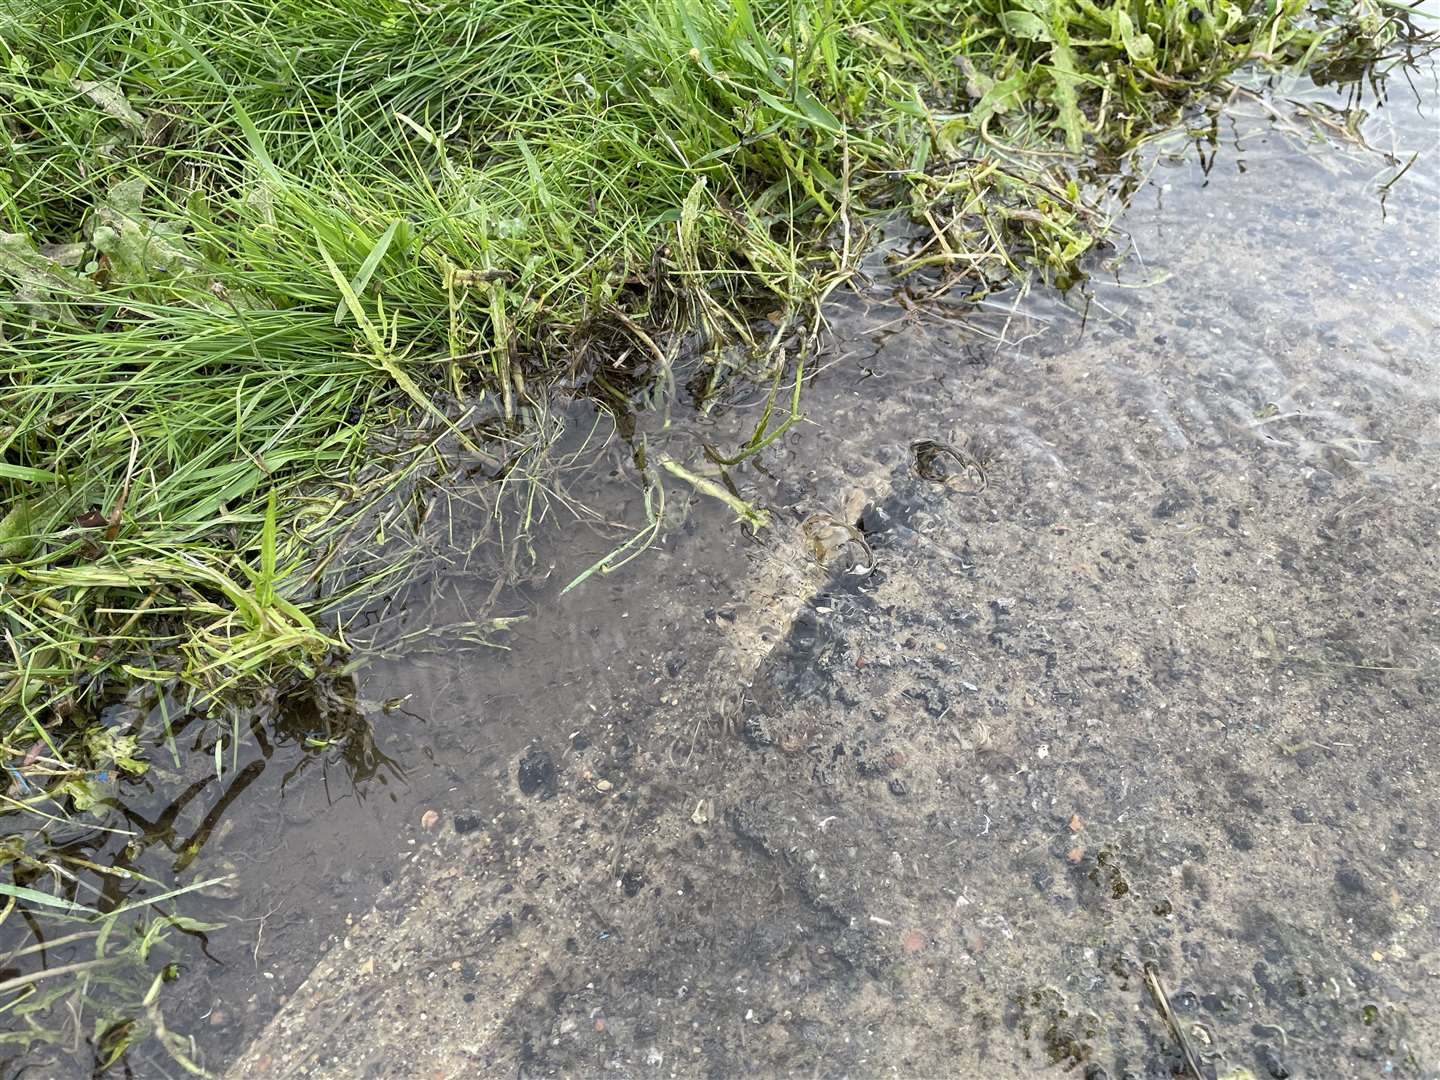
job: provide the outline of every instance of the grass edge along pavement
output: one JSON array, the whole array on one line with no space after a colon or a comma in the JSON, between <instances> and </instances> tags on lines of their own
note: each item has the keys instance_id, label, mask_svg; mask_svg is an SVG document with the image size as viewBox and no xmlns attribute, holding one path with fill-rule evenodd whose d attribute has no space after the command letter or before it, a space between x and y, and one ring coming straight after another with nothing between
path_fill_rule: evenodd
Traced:
<instances>
[{"instance_id":1,"label":"grass edge along pavement","mask_svg":"<svg viewBox=\"0 0 1440 1080\"><path fill-rule=\"evenodd\" d=\"M425 5L389 0L164 4L5 1L0 31L0 744L6 765L1 919L89 918L86 874L109 875L108 911L169 884L56 855L52 834L90 828L178 712L210 710L223 730L226 696L315 666L345 649L344 601L402 577L405 559L364 559L401 526L396 494L431 464L442 438L456 458L503 477L544 448L534 434L544 385L562 379L601 396L687 377L705 402L739 379L771 379L777 409L800 391L795 338L755 327L813 321L817 300L851 273L873 220L909 215L928 233L905 268L940 287L983 289L1023 273L1068 275L1105 226L1081 201L1072 168L1080 154L1118 155L1243 63L1297 68L1367 57L1408 27L1405 9L1385 0L1341 4L1058 0L795 0L762 8L747 1L639 0L542 5L486 0ZM184 1062L147 989L139 1002L98 993L96 975L160 921L138 906L99 941L95 967L44 1000L33 982L10 990L0 1007L27 1025L12 1042L51 1038L39 1018L69 993L103 1058L148 1032ZM651 481L695 482L695 472L666 458ZM785 422L768 409L744 455ZM103 708L124 700L128 723L101 722Z\"/></svg>"}]
</instances>

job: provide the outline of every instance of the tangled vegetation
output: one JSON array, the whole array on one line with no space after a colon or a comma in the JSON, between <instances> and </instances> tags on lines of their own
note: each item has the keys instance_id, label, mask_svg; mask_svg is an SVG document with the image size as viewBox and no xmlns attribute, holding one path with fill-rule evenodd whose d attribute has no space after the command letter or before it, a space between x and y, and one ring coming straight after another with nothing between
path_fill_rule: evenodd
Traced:
<instances>
[{"instance_id":1,"label":"tangled vegetation","mask_svg":"<svg viewBox=\"0 0 1440 1080\"><path fill-rule=\"evenodd\" d=\"M1388 0L750 0L198 0L3 0L0 48L0 746L7 765L0 921L20 911L84 919L75 871L46 846L51 823L82 816L144 767L135 730L101 723L102 710L128 695L136 725L168 723L171 710L206 710L228 690L312 667L346 648L345 601L405 573L404 560L373 558L394 492L443 439L459 459L503 479L534 454L545 386L698 385L701 400L744 378L801 387L776 334L757 336L755 325L790 327L852 271L875 222L908 215L926 231L905 268L941 289L985 290L1021 272L1064 277L1105 230L1073 179L1078 155L1118 155L1240 65L1300 66L1370 55L1403 28L1407 12ZM163 1033L152 1001L105 1004L85 986L75 1007L141 1019ZM0 1008L39 1016L34 981L11 987ZM156 923L144 923L112 955L146 959ZM410 442L386 437L408 422L422 433ZM38 1021L15 1039L42 1038Z\"/></svg>"}]
</instances>

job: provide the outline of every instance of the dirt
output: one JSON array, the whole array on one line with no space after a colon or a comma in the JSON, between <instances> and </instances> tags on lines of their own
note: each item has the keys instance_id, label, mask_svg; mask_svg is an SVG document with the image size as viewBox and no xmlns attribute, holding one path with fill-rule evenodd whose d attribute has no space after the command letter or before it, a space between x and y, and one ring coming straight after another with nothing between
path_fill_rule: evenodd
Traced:
<instances>
[{"instance_id":1,"label":"dirt","mask_svg":"<svg viewBox=\"0 0 1440 1080\"><path fill-rule=\"evenodd\" d=\"M1161 155L1124 221L1137 251L1118 282L1097 267L1087 311L1043 295L993 317L994 342L949 320L944 302L916 310L880 283L835 310L836 340L813 407L826 419L736 474L776 512L776 528L754 541L730 539L747 572L717 576L702 531L676 544L664 592L626 580L609 597L644 629L592 664L613 674L602 695L549 693L478 776L454 777L435 830L419 830L374 908L351 919L230 1076L1005 1076L1319 1078L1440 1075L1440 922L1436 922L1440 741L1440 380L1433 225L1439 211L1434 157L1377 213L1374 159L1357 150L1318 154L1240 110L1220 168Z\"/></svg>"}]
</instances>

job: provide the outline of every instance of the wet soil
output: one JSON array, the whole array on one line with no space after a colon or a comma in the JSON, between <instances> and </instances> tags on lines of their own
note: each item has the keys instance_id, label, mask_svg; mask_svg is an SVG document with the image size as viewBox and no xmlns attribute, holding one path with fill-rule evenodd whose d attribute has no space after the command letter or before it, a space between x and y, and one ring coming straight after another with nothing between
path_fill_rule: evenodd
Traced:
<instances>
[{"instance_id":1,"label":"wet soil","mask_svg":"<svg viewBox=\"0 0 1440 1080\"><path fill-rule=\"evenodd\" d=\"M566 571L534 587L532 618L508 655L434 656L372 668L361 689L427 718L385 736L410 767L404 792L352 846L319 829L314 850L349 858L366 885L343 896L324 956L293 993L314 952L302 905L254 953L283 972L217 1024L247 1028L282 1006L230 1075L786 1075L1347 1077L1440 1075L1440 923L1436 920L1440 742L1440 391L1435 114L1423 111L1374 128L1423 155L1382 204L1377 190L1396 170L1374 154L1308 137L1305 114L1285 95L1232 102L1209 137L1154 147L1144 156L1125 218L1132 256L1071 296L1006 297L962 325L942 299L916 307L882 279L836 306L829 362L808 400L823 425L803 428L733 475L742 491L772 508L776 528L748 540L710 500L694 500L658 554L559 602Z\"/></svg>"}]
</instances>

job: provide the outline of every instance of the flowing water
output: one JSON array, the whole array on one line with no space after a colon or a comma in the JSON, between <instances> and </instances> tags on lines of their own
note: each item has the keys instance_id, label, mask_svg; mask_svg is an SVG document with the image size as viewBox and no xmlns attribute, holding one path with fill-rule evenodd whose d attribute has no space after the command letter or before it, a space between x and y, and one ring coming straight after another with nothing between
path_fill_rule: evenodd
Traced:
<instances>
[{"instance_id":1,"label":"flowing water","mask_svg":"<svg viewBox=\"0 0 1440 1080\"><path fill-rule=\"evenodd\" d=\"M1081 286L965 301L918 280L896 283L878 253L867 281L831 306L831 330L801 426L728 475L741 495L772 510L777 527L754 537L717 501L670 480L658 541L622 569L561 592L624 535L566 506L605 507L612 522L643 523L645 497L630 460L637 442L700 469L699 444L742 441L754 409L636 414L600 456L586 451L614 422L583 403L562 408L572 465L548 480L548 513L501 591L485 534L494 495L478 482L429 497L433 574L386 612L390 644L352 673L276 692L216 776L213 730L183 715L108 823L144 834L134 865L164 881L235 876L181 901L185 913L229 925L181 944L182 978L165 1015L220 1069L259 1038L236 1071L464 1075L773 1073L1019 1075L1051 1066L1092 1077L1438 1075L1440 935L1436 924L1440 666L1440 118L1433 66L1350 83L1241 87L1105 179L1121 228ZM139 1075L179 1072L153 1045L128 1056Z\"/></svg>"}]
</instances>

